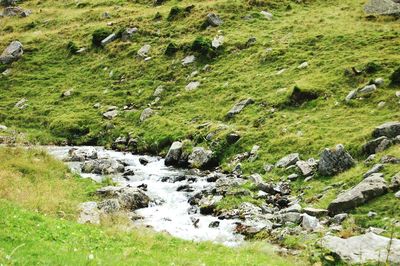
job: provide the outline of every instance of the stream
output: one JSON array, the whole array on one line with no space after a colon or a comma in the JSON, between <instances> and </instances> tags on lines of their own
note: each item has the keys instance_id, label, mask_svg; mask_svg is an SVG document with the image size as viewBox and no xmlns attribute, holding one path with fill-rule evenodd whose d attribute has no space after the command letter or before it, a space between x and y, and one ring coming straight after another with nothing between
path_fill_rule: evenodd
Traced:
<instances>
[{"instance_id":1,"label":"stream","mask_svg":"<svg viewBox=\"0 0 400 266\"><path fill-rule=\"evenodd\" d=\"M149 207L136 210L135 212L144 218L133 222L138 225L148 226L159 232L163 231L167 232L173 236L187 240L200 241L210 241L223 244L229 246L236 246L243 242L243 236L234 232L236 220L219 220L215 217L198 213L187 212L192 206L187 202L190 197L204 189L210 188L214 183L208 183L205 176L193 175L189 170L166 167L162 158L151 156L134 155L128 152L122 152L105 149L101 147L62 147L50 146L46 148L53 157L64 161L68 157L68 153L71 148L76 148L80 150L96 151L98 159L105 158L114 159L123 163L127 169L132 170L134 174L122 176L122 173L109 175L119 186L128 186L136 187L143 184L147 185L147 189L146 194L154 200ZM72 171L79 174L84 178L90 178L98 182L104 179L104 175L82 173L81 169L84 162L66 162ZM180 176L186 176L194 177L182 181L172 182L163 182L160 180L175 178ZM177 191L178 188L188 183L192 189L192 192ZM215 228L209 226L212 222L219 221L219 226ZM139 161L145 159L148 163L144 165ZM196 221L195 226L193 221Z\"/></svg>"}]
</instances>

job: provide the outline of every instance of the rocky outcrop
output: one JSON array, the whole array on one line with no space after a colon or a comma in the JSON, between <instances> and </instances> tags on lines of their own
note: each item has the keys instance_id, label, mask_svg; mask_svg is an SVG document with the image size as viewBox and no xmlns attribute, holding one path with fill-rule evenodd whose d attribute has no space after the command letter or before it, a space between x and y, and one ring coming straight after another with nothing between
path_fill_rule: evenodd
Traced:
<instances>
[{"instance_id":1,"label":"rocky outcrop","mask_svg":"<svg viewBox=\"0 0 400 266\"><path fill-rule=\"evenodd\" d=\"M23 48L22 44L18 41L14 41L9 44L9 45L3 52L0 56L0 62L4 64L9 64L21 58L23 54Z\"/></svg>"},{"instance_id":2,"label":"rocky outcrop","mask_svg":"<svg viewBox=\"0 0 400 266\"><path fill-rule=\"evenodd\" d=\"M84 224L88 223L93 224L100 224L100 214L97 203L95 202L84 202L86 203L81 203L79 206L80 213L78 219L78 223Z\"/></svg>"},{"instance_id":3,"label":"rocky outcrop","mask_svg":"<svg viewBox=\"0 0 400 266\"><path fill-rule=\"evenodd\" d=\"M233 117L241 112L247 106L254 103L254 100L250 99L247 99L243 100L234 105L231 110L227 113L227 117L229 118L233 118Z\"/></svg>"},{"instance_id":4,"label":"rocky outcrop","mask_svg":"<svg viewBox=\"0 0 400 266\"><path fill-rule=\"evenodd\" d=\"M375 128L372 134L374 138L385 137L390 138L394 138L399 135L400 135L400 122L387 122Z\"/></svg>"},{"instance_id":5,"label":"rocky outcrop","mask_svg":"<svg viewBox=\"0 0 400 266\"><path fill-rule=\"evenodd\" d=\"M280 159L275 165L275 167L281 168L285 168L295 164L300 160L299 155L298 153L292 153Z\"/></svg>"},{"instance_id":6,"label":"rocky outcrop","mask_svg":"<svg viewBox=\"0 0 400 266\"><path fill-rule=\"evenodd\" d=\"M354 166L355 162L351 155L346 151L343 145L338 144L335 149L325 149L322 153L318 165L318 171L321 175L326 176L332 176L342 172Z\"/></svg>"},{"instance_id":7,"label":"rocky outcrop","mask_svg":"<svg viewBox=\"0 0 400 266\"><path fill-rule=\"evenodd\" d=\"M375 233L368 233L363 235L351 237L347 239L343 239L335 236L326 236L322 239L321 244L324 248L335 254L345 262L351 264L378 263L394 265L400 264L400 240L396 239L392 239L374 234Z\"/></svg>"},{"instance_id":8,"label":"rocky outcrop","mask_svg":"<svg viewBox=\"0 0 400 266\"><path fill-rule=\"evenodd\" d=\"M193 148L192 152L189 156L189 163L192 168L204 168L208 166L210 164L212 157L213 152L202 147L196 147L194 148Z\"/></svg>"},{"instance_id":9,"label":"rocky outcrop","mask_svg":"<svg viewBox=\"0 0 400 266\"><path fill-rule=\"evenodd\" d=\"M391 15L396 16L400 15L400 3L395 0L371 0L365 5L364 10L367 14L376 15Z\"/></svg>"},{"instance_id":10,"label":"rocky outcrop","mask_svg":"<svg viewBox=\"0 0 400 266\"><path fill-rule=\"evenodd\" d=\"M124 165L117 161L113 159L98 159L94 160L86 161L83 164L81 169L83 173L87 173L100 174L104 175L111 174L123 173L124 171Z\"/></svg>"},{"instance_id":11,"label":"rocky outcrop","mask_svg":"<svg viewBox=\"0 0 400 266\"><path fill-rule=\"evenodd\" d=\"M368 201L386 193L388 191L388 187L386 182L382 176L382 174L373 174L362 181L357 185L351 189L340 194L339 194L337 198L329 204L328 209L329 213L334 215L340 213L349 211L367 202Z\"/></svg>"},{"instance_id":12,"label":"rocky outcrop","mask_svg":"<svg viewBox=\"0 0 400 266\"><path fill-rule=\"evenodd\" d=\"M390 147L392 145L392 141L385 136L382 136L370 141L369 141L364 145L362 149L365 154L369 155L378 153L383 151Z\"/></svg>"}]
</instances>

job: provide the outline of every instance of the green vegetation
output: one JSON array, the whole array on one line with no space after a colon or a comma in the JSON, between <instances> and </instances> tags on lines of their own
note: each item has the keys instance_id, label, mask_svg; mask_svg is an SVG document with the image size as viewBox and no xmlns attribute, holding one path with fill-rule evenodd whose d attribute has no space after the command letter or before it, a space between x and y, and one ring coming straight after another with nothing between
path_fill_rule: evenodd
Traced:
<instances>
[{"instance_id":1,"label":"green vegetation","mask_svg":"<svg viewBox=\"0 0 400 266\"><path fill-rule=\"evenodd\" d=\"M74 221L76 217L76 208L78 203L92 198L91 194L97 186L88 180L79 179L69 173L63 163L53 159L44 152L39 150L28 150L12 148L0 148L0 155L2 159L0 163L0 192L0 264L6 265L44 264L49 265L115 265L116 261L120 265L219 265L222 260L227 265L300 265L301 261L296 262L290 258L281 258L274 254L271 246L260 243L253 243L241 248L230 248L209 243L195 243L174 238L164 234L158 234L146 229L121 230L120 226L114 221L102 226L79 225Z\"/></svg>"}]
</instances>

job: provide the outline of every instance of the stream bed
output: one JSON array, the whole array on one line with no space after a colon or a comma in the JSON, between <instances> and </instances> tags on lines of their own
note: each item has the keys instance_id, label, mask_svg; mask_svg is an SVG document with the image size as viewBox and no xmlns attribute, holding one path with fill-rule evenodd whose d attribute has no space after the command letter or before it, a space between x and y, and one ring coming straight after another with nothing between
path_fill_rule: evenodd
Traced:
<instances>
[{"instance_id":1,"label":"stream bed","mask_svg":"<svg viewBox=\"0 0 400 266\"><path fill-rule=\"evenodd\" d=\"M50 146L45 148L56 158L65 161L72 171L78 173L84 178L90 178L98 182L107 177L111 177L116 182L118 186L147 187L146 194L152 199L152 203L146 208L136 210L135 213L144 218L134 222L139 225L148 226L159 232L164 231L176 237L187 240L202 241L210 241L223 244L229 246L236 246L243 242L243 236L234 232L237 220L233 219L218 220L218 218L210 215L203 215L198 212L195 213L190 210L192 206L188 203L188 199L197 193L205 189L210 189L214 184L207 181L207 177L202 175L195 175L192 171L185 169L180 169L164 166L164 159L159 157L136 155L126 152L107 150L101 147L62 147ZM89 153L96 153L98 159L112 159L122 163L132 174L115 173L107 175L88 173L82 173L81 169L85 161L66 161L72 148ZM181 186L189 186L190 190L177 191ZM209 224L219 222L219 227L213 227ZM175 182L168 182L168 180L179 180ZM180 176L187 177L181 181Z\"/></svg>"}]
</instances>

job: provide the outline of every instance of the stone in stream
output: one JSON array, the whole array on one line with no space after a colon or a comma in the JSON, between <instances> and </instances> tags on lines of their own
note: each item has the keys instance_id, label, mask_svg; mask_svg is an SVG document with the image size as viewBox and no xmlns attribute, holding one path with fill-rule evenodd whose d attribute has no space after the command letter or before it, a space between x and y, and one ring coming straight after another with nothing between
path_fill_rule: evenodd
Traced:
<instances>
[{"instance_id":1,"label":"stone in stream","mask_svg":"<svg viewBox=\"0 0 400 266\"><path fill-rule=\"evenodd\" d=\"M208 197L203 197L199 202L200 213L204 215L209 215L213 213L217 205L217 203L221 201L223 197L221 196L206 196Z\"/></svg>"},{"instance_id":2,"label":"stone in stream","mask_svg":"<svg viewBox=\"0 0 400 266\"><path fill-rule=\"evenodd\" d=\"M233 117L241 112L247 106L254 103L254 100L253 100L249 98L244 100L243 100L234 105L231 110L227 113L227 117L229 118L233 118Z\"/></svg>"},{"instance_id":3,"label":"stone in stream","mask_svg":"<svg viewBox=\"0 0 400 266\"><path fill-rule=\"evenodd\" d=\"M390 138L394 138L399 135L400 135L400 122L387 122L375 128L372 134L374 138L385 137Z\"/></svg>"},{"instance_id":4,"label":"stone in stream","mask_svg":"<svg viewBox=\"0 0 400 266\"><path fill-rule=\"evenodd\" d=\"M76 162L83 162L90 159L96 159L98 158L97 151L94 149L75 148L71 148L68 152L68 157L66 157L65 161Z\"/></svg>"},{"instance_id":5,"label":"stone in stream","mask_svg":"<svg viewBox=\"0 0 400 266\"><path fill-rule=\"evenodd\" d=\"M124 188L120 193L118 197L119 202L121 206L122 207L131 211L133 211L137 209L149 207L150 199L141 189L135 188Z\"/></svg>"},{"instance_id":6,"label":"stone in stream","mask_svg":"<svg viewBox=\"0 0 400 266\"><path fill-rule=\"evenodd\" d=\"M79 215L78 219L78 223L83 224L89 223L90 224L100 224L100 214L97 203L95 202L84 202L79 205L80 214Z\"/></svg>"},{"instance_id":7,"label":"stone in stream","mask_svg":"<svg viewBox=\"0 0 400 266\"><path fill-rule=\"evenodd\" d=\"M209 224L209 228L218 228L220 224L220 221L214 221Z\"/></svg>"},{"instance_id":8,"label":"stone in stream","mask_svg":"<svg viewBox=\"0 0 400 266\"><path fill-rule=\"evenodd\" d=\"M118 161L113 159L102 158L104 159L99 159L87 161L84 162L81 169L83 173L89 173L105 175L112 174L123 173L124 171L124 165Z\"/></svg>"},{"instance_id":9,"label":"stone in stream","mask_svg":"<svg viewBox=\"0 0 400 266\"><path fill-rule=\"evenodd\" d=\"M176 140L171 146L165 158L165 160L164 162L166 166L177 166L180 159L182 153L183 145L181 142L177 141Z\"/></svg>"},{"instance_id":10,"label":"stone in stream","mask_svg":"<svg viewBox=\"0 0 400 266\"><path fill-rule=\"evenodd\" d=\"M201 147L194 147L191 154L189 156L189 163L192 168L202 168L206 167L210 164L212 157L213 154L211 150L206 150L205 148Z\"/></svg>"},{"instance_id":11,"label":"stone in stream","mask_svg":"<svg viewBox=\"0 0 400 266\"><path fill-rule=\"evenodd\" d=\"M332 176L347 170L355 165L355 161L348 152L347 152L342 144L338 144L335 149L325 149L322 153L318 165L318 171L321 175L326 176Z\"/></svg>"},{"instance_id":12,"label":"stone in stream","mask_svg":"<svg viewBox=\"0 0 400 266\"><path fill-rule=\"evenodd\" d=\"M375 263L393 265L400 265L400 240L396 239L392 239L374 234L375 233L368 233L363 235L350 237L351 238L344 239L334 236L328 235L323 238L321 242L321 246L340 257L345 263L354 264Z\"/></svg>"},{"instance_id":13,"label":"stone in stream","mask_svg":"<svg viewBox=\"0 0 400 266\"><path fill-rule=\"evenodd\" d=\"M391 15L396 16L400 15L400 3L396 0L369 0L369 2L365 5L364 10L367 14L372 15Z\"/></svg>"},{"instance_id":14,"label":"stone in stream","mask_svg":"<svg viewBox=\"0 0 400 266\"><path fill-rule=\"evenodd\" d=\"M381 152L387 149L391 146L393 142L385 136L382 136L367 142L362 148L363 152L368 155L369 155Z\"/></svg>"},{"instance_id":15,"label":"stone in stream","mask_svg":"<svg viewBox=\"0 0 400 266\"><path fill-rule=\"evenodd\" d=\"M334 215L340 213L349 211L379 196L384 194L388 191L388 187L386 182L383 177L381 173L373 174L362 181L354 187L338 195L336 199L331 202L328 207L329 213Z\"/></svg>"},{"instance_id":16,"label":"stone in stream","mask_svg":"<svg viewBox=\"0 0 400 266\"><path fill-rule=\"evenodd\" d=\"M280 159L275 165L275 167L280 168L285 168L294 165L300 160L299 155L298 153L292 153Z\"/></svg>"},{"instance_id":17,"label":"stone in stream","mask_svg":"<svg viewBox=\"0 0 400 266\"><path fill-rule=\"evenodd\" d=\"M3 52L0 56L0 62L4 64L9 64L21 58L23 54L23 48L22 44L18 41L12 41L8 46Z\"/></svg>"}]
</instances>

